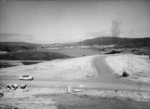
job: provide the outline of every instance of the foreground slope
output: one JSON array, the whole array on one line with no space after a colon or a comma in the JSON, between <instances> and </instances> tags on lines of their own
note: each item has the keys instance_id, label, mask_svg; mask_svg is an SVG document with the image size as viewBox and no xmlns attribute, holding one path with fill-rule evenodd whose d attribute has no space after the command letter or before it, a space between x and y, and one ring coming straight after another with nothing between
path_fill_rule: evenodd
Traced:
<instances>
[{"instance_id":1,"label":"foreground slope","mask_svg":"<svg viewBox=\"0 0 150 109\"><path fill-rule=\"evenodd\" d=\"M105 56L87 56L78 58L58 60L49 61L33 65L25 66L19 66L10 68L6 68L0 69L0 84L4 85L9 84L18 84L19 86L23 84L27 84L27 89L20 89L12 90L6 89L1 85L0 89L1 88L5 96L1 97L0 108L23 108L34 109L32 108L41 109L41 108L48 109L88 109L116 109L120 108L120 109L124 108L135 109L149 109L150 93L148 92L142 92L141 89L142 87L138 85L140 88L140 92L136 92L132 90L135 84L129 83L132 87L131 89L127 85L123 84L116 89L115 88L121 80L116 81L115 84L112 83L111 78L116 79L112 73L107 67L104 62ZM22 81L18 80L19 76L25 75L23 74L28 74L34 77L34 81ZM99 65L95 68L99 68L101 69L96 71L98 71L99 75L93 70L93 65ZM67 89L68 85L72 87L73 91L68 91ZM101 81L102 77L106 80L107 77L110 81ZM123 87L127 91L119 89L119 87Z\"/></svg>"},{"instance_id":2,"label":"foreground slope","mask_svg":"<svg viewBox=\"0 0 150 109\"><path fill-rule=\"evenodd\" d=\"M28 74L33 76L37 79L45 78L51 80L69 80L80 79L84 79L88 78L95 77L95 73L92 67L92 62L93 56L86 56L88 57L84 57L69 59L62 59L50 61L45 62L33 65L23 66L25 65L15 67L7 68L0 69L0 76L2 80L3 78L3 76L8 76L8 77L12 75L15 77L14 80L17 76L17 80L20 75Z\"/></svg>"},{"instance_id":3,"label":"foreground slope","mask_svg":"<svg viewBox=\"0 0 150 109\"><path fill-rule=\"evenodd\" d=\"M117 75L122 75L124 71L125 72L126 72L130 75L129 78L131 78L135 80L141 80L146 82L150 81L150 62L149 64L150 60L149 62L148 59L149 61L148 56L141 56L129 54L127 55L118 55L108 56L106 59L107 64L115 71L113 72L119 74Z\"/></svg>"}]
</instances>

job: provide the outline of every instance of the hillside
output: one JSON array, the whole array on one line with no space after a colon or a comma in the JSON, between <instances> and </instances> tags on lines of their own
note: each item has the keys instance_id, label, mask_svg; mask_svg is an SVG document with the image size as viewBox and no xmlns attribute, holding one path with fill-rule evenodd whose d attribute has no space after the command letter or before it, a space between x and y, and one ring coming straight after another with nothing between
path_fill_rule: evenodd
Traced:
<instances>
[{"instance_id":1,"label":"hillside","mask_svg":"<svg viewBox=\"0 0 150 109\"><path fill-rule=\"evenodd\" d=\"M0 60L50 60L64 58L69 58L69 56L57 53L52 52L38 51L24 51L22 52L15 52L11 53L3 54L0 55Z\"/></svg>"},{"instance_id":2,"label":"hillside","mask_svg":"<svg viewBox=\"0 0 150 109\"><path fill-rule=\"evenodd\" d=\"M148 82L150 81L150 64L148 58L150 57L146 56L142 56L127 54L129 55L117 55L109 56L105 59L107 63L111 68L114 72L115 73L121 76L122 75L126 72L128 75L130 79L137 80L141 81Z\"/></svg>"},{"instance_id":3,"label":"hillside","mask_svg":"<svg viewBox=\"0 0 150 109\"><path fill-rule=\"evenodd\" d=\"M150 38L126 38L112 37L99 37L97 38L96 38L85 40L81 42L80 42L77 44L84 45L125 45L126 47L131 46L135 46L133 45L138 46L144 47L145 46L150 46Z\"/></svg>"},{"instance_id":4,"label":"hillside","mask_svg":"<svg viewBox=\"0 0 150 109\"><path fill-rule=\"evenodd\" d=\"M29 43L23 42L0 42L0 51L14 52L17 51L30 50L36 49L40 47L42 45Z\"/></svg>"}]
</instances>

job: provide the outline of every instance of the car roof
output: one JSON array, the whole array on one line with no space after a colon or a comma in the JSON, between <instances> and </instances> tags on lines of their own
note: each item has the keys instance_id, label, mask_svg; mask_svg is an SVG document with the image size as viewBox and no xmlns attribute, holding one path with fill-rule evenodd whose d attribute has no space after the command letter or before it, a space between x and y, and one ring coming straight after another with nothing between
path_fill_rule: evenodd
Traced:
<instances>
[{"instance_id":1,"label":"car roof","mask_svg":"<svg viewBox=\"0 0 150 109\"><path fill-rule=\"evenodd\" d=\"M30 75L28 75L23 75L23 77L26 77Z\"/></svg>"}]
</instances>

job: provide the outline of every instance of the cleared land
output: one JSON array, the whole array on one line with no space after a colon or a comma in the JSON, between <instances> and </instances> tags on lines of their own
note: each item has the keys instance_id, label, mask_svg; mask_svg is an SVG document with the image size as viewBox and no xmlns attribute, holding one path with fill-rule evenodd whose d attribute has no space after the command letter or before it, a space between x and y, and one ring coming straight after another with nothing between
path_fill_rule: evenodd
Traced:
<instances>
[{"instance_id":1,"label":"cleared land","mask_svg":"<svg viewBox=\"0 0 150 109\"><path fill-rule=\"evenodd\" d=\"M33 65L23 66L25 65L13 67L0 69L0 76L2 80L5 77L3 76L8 76L8 77L13 75L14 76L17 78L19 78L19 76L27 74L34 76L37 79L42 79L57 80L68 80L83 79L90 78L95 76L95 73L92 67L92 62L93 56L87 56L89 57L84 57L69 59L63 59L51 61L48 61L41 63Z\"/></svg>"},{"instance_id":2,"label":"cleared land","mask_svg":"<svg viewBox=\"0 0 150 109\"><path fill-rule=\"evenodd\" d=\"M150 65L149 61L148 56L141 56L129 54L127 55L118 55L108 56L106 59L107 64L109 65L114 72L115 73L119 75L121 75L124 73L122 72L127 72L129 75L128 79L129 78L133 80L136 80L145 82L149 82L150 80Z\"/></svg>"},{"instance_id":3,"label":"cleared land","mask_svg":"<svg viewBox=\"0 0 150 109\"><path fill-rule=\"evenodd\" d=\"M38 109L42 108L61 109L102 109L114 109L118 108L131 109L149 109L150 105L149 103L150 99L150 92L142 92L140 89L140 92L119 90L112 86L118 86L117 82L124 82L129 80L122 78L117 78L109 69L105 62L105 56L86 56L84 57L69 59L60 59L26 66L24 65L7 68L0 69L0 81L1 91L5 94L0 100L1 100L0 104L0 108L13 108L11 107L32 109L34 108ZM8 90L3 87L8 83L11 84L17 83L19 86L23 84L27 84L27 89ZM19 77L26 74L28 74L36 78L32 81L22 81L18 80ZM67 86L71 86L71 92L68 92ZM132 81L128 82L132 85ZM99 70L95 68L98 66ZM125 87L122 85L121 83L121 87ZM139 87L143 87L140 84Z\"/></svg>"}]
</instances>

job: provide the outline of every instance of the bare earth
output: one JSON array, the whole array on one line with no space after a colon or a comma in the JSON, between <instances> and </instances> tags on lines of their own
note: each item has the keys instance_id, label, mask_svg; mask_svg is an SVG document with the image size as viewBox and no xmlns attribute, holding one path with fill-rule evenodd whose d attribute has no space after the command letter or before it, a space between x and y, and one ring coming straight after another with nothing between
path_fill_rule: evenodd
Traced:
<instances>
[{"instance_id":1,"label":"bare earth","mask_svg":"<svg viewBox=\"0 0 150 109\"><path fill-rule=\"evenodd\" d=\"M69 59L49 61L33 65L31 65L25 66L25 65L13 67L6 68L0 69L0 75L1 77L5 75L10 76L17 76L17 78L18 78L23 75L28 74L36 78L45 78L53 80L66 80L83 79L90 78L95 76L95 73L92 67L92 62L91 62L94 56L88 56L86 57L81 57L77 58Z\"/></svg>"},{"instance_id":2,"label":"bare earth","mask_svg":"<svg viewBox=\"0 0 150 109\"><path fill-rule=\"evenodd\" d=\"M119 75L123 75L122 74L125 70L129 75L130 73L130 77L129 78L133 80L146 82L149 83L150 81L150 65L149 61L148 56L141 56L129 54L127 55L118 55L108 56L106 59L107 64L109 65L114 72L115 73Z\"/></svg>"},{"instance_id":3,"label":"bare earth","mask_svg":"<svg viewBox=\"0 0 150 109\"><path fill-rule=\"evenodd\" d=\"M0 69L0 86L1 90L4 94L4 96L0 98L0 109L12 108L27 109L42 109L40 108L49 109L92 109L114 109L118 108L131 109L149 109L150 105L150 92L136 91L110 90L97 89L94 87L101 87L104 82L100 83L96 80L103 78L96 70L93 63L93 59L98 56L88 56L84 57L69 59L49 61L33 65L24 66L26 65ZM21 89L19 88L15 90L9 90L4 87L7 83L12 84L17 83L19 86L23 84L27 84L27 89ZM28 74L36 78L32 81L22 81L18 80L19 77L26 74ZM109 56L106 60L112 69L114 70L110 63L113 63L113 56ZM72 86L69 92L68 90L68 86ZM88 90L88 86L93 87ZM144 60L139 62L145 62ZM137 59L136 63L139 60ZM110 77L112 76L107 75ZM118 60L119 61L120 57ZM131 73L134 74L136 73Z\"/></svg>"}]
</instances>

